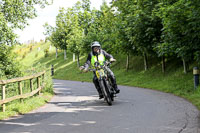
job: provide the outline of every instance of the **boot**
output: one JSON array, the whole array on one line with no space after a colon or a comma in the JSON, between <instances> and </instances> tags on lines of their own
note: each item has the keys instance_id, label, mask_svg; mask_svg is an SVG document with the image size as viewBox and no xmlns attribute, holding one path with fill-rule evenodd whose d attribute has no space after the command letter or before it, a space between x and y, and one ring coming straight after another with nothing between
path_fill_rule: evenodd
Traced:
<instances>
[{"instance_id":1,"label":"boot","mask_svg":"<svg viewBox=\"0 0 200 133\"><path fill-rule=\"evenodd\" d=\"M99 99L101 99L105 97L101 94L99 94Z\"/></svg>"},{"instance_id":2,"label":"boot","mask_svg":"<svg viewBox=\"0 0 200 133\"><path fill-rule=\"evenodd\" d=\"M99 95L99 99L102 99L104 97L102 92L100 88L98 88L97 91Z\"/></svg>"},{"instance_id":3,"label":"boot","mask_svg":"<svg viewBox=\"0 0 200 133\"><path fill-rule=\"evenodd\" d=\"M120 93L120 88L119 90L116 82L116 80L113 76L113 78L111 78L114 90L115 90L116 94Z\"/></svg>"},{"instance_id":4,"label":"boot","mask_svg":"<svg viewBox=\"0 0 200 133\"><path fill-rule=\"evenodd\" d=\"M116 93L116 94L120 93L120 89L117 87L117 83L114 88Z\"/></svg>"},{"instance_id":5,"label":"boot","mask_svg":"<svg viewBox=\"0 0 200 133\"><path fill-rule=\"evenodd\" d=\"M99 95L99 99L102 99L103 98L103 94L101 88L97 85L95 85L97 91Z\"/></svg>"}]
</instances>

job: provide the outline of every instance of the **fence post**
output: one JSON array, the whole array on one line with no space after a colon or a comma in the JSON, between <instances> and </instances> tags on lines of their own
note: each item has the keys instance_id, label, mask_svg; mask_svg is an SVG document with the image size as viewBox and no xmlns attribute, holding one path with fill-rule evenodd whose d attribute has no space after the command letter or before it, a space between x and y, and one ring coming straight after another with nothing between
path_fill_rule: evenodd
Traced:
<instances>
[{"instance_id":1,"label":"fence post","mask_svg":"<svg viewBox=\"0 0 200 133\"><path fill-rule=\"evenodd\" d=\"M51 76L54 76L54 66L52 64L51 69Z\"/></svg>"},{"instance_id":2,"label":"fence post","mask_svg":"<svg viewBox=\"0 0 200 133\"><path fill-rule=\"evenodd\" d=\"M31 93L33 90L33 79L30 79L30 83Z\"/></svg>"},{"instance_id":3,"label":"fence post","mask_svg":"<svg viewBox=\"0 0 200 133\"><path fill-rule=\"evenodd\" d=\"M198 67L194 67L193 69L194 81L194 88L196 89L198 87L199 83L199 68Z\"/></svg>"},{"instance_id":4,"label":"fence post","mask_svg":"<svg viewBox=\"0 0 200 133\"><path fill-rule=\"evenodd\" d=\"M45 72L42 76L42 88L44 86L45 78Z\"/></svg>"},{"instance_id":5,"label":"fence post","mask_svg":"<svg viewBox=\"0 0 200 133\"><path fill-rule=\"evenodd\" d=\"M4 84L2 87L2 100L5 100L6 96L6 92L5 91L6 89ZM5 112L6 107L5 103L3 104L2 105L2 111Z\"/></svg>"},{"instance_id":6,"label":"fence post","mask_svg":"<svg viewBox=\"0 0 200 133\"><path fill-rule=\"evenodd\" d=\"M19 95L22 95L23 94L22 89L21 81L18 82ZM23 100L24 99L20 98L20 102L23 102Z\"/></svg>"},{"instance_id":7,"label":"fence post","mask_svg":"<svg viewBox=\"0 0 200 133\"><path fill-rule=\"evenodd\" d=\"M40 88L40 77L41 76L37 77L37 88ZM40 95L40 91L39 90L38 95Z\"/></svg>"}]
</instances>

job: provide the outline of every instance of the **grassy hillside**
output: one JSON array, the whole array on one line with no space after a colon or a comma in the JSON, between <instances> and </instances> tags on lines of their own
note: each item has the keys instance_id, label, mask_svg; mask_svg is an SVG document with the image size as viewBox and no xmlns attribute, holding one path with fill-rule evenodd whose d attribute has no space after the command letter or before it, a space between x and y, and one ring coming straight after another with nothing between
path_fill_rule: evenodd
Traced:
<instances>
[{"instance_id":1,"label":"grassy hillside","mask_svg":"<svg viewBox=\"0 0 200 133\"><path fill-rule=\"evenodd\" d=\"M53 47L52 46L50 50L50 45L49 43L39 42L41 43L34 44L24 45L20 45L16 46L16 49L15 47L14 51L17 55L17 59L19 60L22 65L22 66L27 67L27 70L30 66L34 66L34 63L39 62L37 61L44 57L46 52L45 52L47 49L49 54L56 49Z\"/></svg>"},{"instance_id":2,"label":"grassy hillside","mask_svg":"<svg viewBox=\"0 0 200 133\"><path fill-rule=\"evenodd\" d=\"M6 110L7 111L3 112L0 111L0 120L8 118L8 117L29 112L43 105L48 101L51 99L53 93L52 90L52 83L51 78L48 71L45 80L46 84L44 89L42 90L42 94L38 96L39 95L35 95L31 97L24 99L21 103L20 100L15 100L6 104ZM16 56L16 60L20 61L20 68L24 76L25 75L31 75L34 73L41 72L45 67L43 64L37 63L37 67L32 67L38 60L44 57L46 52L44 51L48 49L49 49L49 44L48 44L41 42L42 43L26 45L16 46L13 52L14 52ZM6 97L7 98L18 95L18 89L15 82L14 84L9 84L6 89L7 94ZM26 80L28 81L23 81L21 82L22 86L26 86L27 87L23 88L23 93L30 93L30 89L29 86L30 81ZM34 83L37 80L33 80ZM34 88L36 89L36 83ZM0 110L2 110L2 107L0 107Z\"/></svg>"},{"instance_id":3,"label":"grassy hillside","mask_svg":"<svg viewBox=\"0 0 200 133\"><path fill-rule=\"evenodd\" d=\"M114 56L118 61L112 64L111 68L115 74L118 84L123 85L134 86L146 88L154 89L169 93L172 93L178 96L184 97L195 105L200 109L200 94L198 90L194 90L193 83L193 77L192 70L193 66L191 66L189 74L184 74L183 71L182 65L180 61L172 60L167 62L167 70L165 74L162 74L160 61L153 58L149 60L150 64L150 68L147 72L143 70L143 59L140 57L131 57L130 62L130 70L127 72L125 69L126 61L126 57L123 55ZM67 60L63 60L63 52L59 50L58 59L55 58L55 48L51 49L45 58L45 49L49 49L50 45L45 43L37 45L33 47L35 48L28 52L26 57L21 56L23 64L29 64L29 68L31 65L35 66L39 64L49 67L54 66L55 74L52 78L59 79L71 80L86 81L91 82L93 75L91 72L85 73L81 73L77 67L77 63L72 61L72 53L67 52ZM84 64L86 57L82 56L81 59L81 64ZM39 46L41 51L37 51Z\"/></svg>"}]
</instances>

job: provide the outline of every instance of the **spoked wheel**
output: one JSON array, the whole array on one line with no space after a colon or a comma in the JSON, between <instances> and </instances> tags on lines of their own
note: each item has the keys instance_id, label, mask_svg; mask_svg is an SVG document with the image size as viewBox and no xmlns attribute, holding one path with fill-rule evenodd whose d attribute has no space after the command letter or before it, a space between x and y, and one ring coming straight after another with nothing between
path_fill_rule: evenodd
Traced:
<instances>
[{"instance_id":1,"label":"spoked wheel","mask_svg":"<svg viewBox=\"0 0 200 133\"><path fill-rule=\"evenodd\" d=\"M114 88L113 90L112 86L108 80L105 80L106 84L107 84L107 88L110 94L111 100L114 101Z\"/></svg>"},{"instance_id":2,"label":"spoked wheel","mask_svg":"<svg viewBox=\"0 0 200 133\"><path fill-rule=\"evenodd\" d=\"M112 103L112 100L111 95L108 89L108 86L105 80L104 79L100 81L100 85L102 88L102 89L104 96L105 99L109 106L110 105L111 107Z\"/></svg>"}]
</instances>

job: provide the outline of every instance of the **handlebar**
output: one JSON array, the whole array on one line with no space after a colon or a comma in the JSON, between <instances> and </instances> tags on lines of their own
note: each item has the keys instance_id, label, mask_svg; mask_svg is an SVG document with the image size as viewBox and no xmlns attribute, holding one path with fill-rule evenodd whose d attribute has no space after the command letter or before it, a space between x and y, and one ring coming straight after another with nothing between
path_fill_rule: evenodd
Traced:
<instances>
[{"instance_id":1,"label":"handlebar","mask_svg":"<svg viewBox=\"0 0 200 133\"><path fill-rule=\"evenodd\" d=\"M100 63L99 62L95 62L95 69L91 68L87 70L90 71L96 71L98 68L101 69L104 67L108 67L107 66L109 67L111 63L112 65L112 62L108 61L104 61L104 65L100 65ZM81 70L85 69L83 68L81 69L79 70Z\"/></svg>"},{"instance_id":2,"label":"handlebar","mask_svg":"<svg viewBox=\"0 0 200 133\"><path fill-rule=\"evenodd\" d=\"M96 69L88 69L88 71L96 71Z\"/></svg>"},{"instance_id":3,"label":"handlebar","mask_svg":"<svg viewBox=\"0 0 200 133\"><path fill-rule=\"evenodd\" d=\"M107 66L111 66L109 65L113 63L109 61L106 61L105 60L104 65L100 65L99 62L95 62L95 68L98 68L96 67L102 68ZM89 71L96 71L96 69L91 69L93 68L89 69ZM99 66L100 66L101 67L99 67Z\"/></svg>"}]
</instances>

